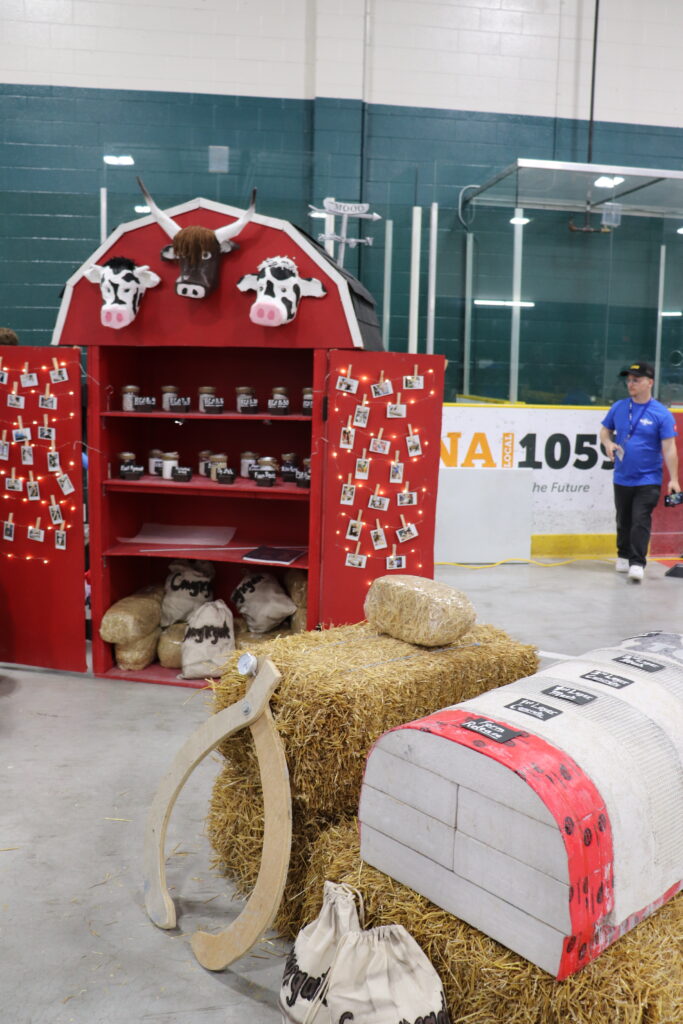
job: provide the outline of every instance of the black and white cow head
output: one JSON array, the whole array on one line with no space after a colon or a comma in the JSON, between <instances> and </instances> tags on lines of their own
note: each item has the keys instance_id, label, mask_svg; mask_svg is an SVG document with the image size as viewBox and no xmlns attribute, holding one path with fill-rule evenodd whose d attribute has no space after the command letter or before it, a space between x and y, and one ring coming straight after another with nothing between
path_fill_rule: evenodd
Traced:
<instances>
[{"instance_id":1,"label":"black and white cow head","mask_svg":"<svg viewBox=\"0 0 683 1024\"><path fill-rule=\"evenodd\" d=\"M103 265L95 264L89 266L85 272L85 277L92 283L99 284L102 299L101 322L103 326L118 329L128 326L136 317L143 296L147 288L157 287L162 279L146 265L138 266L130 259L123 257L113 257Z\"/></svg>"},{"instance_id":2,"label":"black and white cow head","mask_svg":"<svg viewBox=\"0 0 683 1024\"><path fill-rule=\"evenodd\" d=\"M173 241L161 251L162 259L178 261L180 273L175 284L176 293L184 297L202 299L217 287L218 281L220 254L229 252L238 246L233 240L252 218L255 211L256 188L252 191L249 209L238 220L214 230L198 225L182 228L156 205L139 176L137 181L155 219Z\"/></svg>"},{"instance_id":3,"label":"black and white cow head","mask_svg":"<svg viewBox=\"0 0 683 1024\"><path fill-rule=\"evenodd\" d=\"M268 327L276 327L291 322L296 316L301 298L306 297L322 298L327 294L325 287L317 278L301 278L296 263L290 257L276 256L265 259L258 267L258 273L243 276L236 285L241 292L256 290L256 298L250 309L250 320L257 325Z\"/></svg>"}]
</instances>

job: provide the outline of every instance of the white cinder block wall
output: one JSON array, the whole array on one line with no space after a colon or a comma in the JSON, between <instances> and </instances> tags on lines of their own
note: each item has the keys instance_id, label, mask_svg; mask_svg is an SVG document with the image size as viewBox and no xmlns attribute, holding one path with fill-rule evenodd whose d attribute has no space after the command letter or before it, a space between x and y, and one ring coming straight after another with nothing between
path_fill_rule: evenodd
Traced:
<instances>
[{"instance_id":1,"label":"white cinder block wall","mask_svg":"<svg viewBox=\"0 0 683 1024\"><path fill-rule=\"evenodd\" d=\"M247 0L0 0L0 80L7 83L301 98L320 96L365 100L372 103L588 119L594 0ZM683 71L679 54L683 30L683 1L669 0L601 0L595 116L597 120L678 127L683 117Z\"/></svg>"}]
</instances>

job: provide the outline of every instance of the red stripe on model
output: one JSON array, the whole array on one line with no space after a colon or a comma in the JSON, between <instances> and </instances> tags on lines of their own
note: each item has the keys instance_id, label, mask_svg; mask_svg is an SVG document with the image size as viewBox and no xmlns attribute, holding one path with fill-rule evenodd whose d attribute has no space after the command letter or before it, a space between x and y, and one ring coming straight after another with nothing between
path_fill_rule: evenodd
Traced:
<instances>
[{"instance_id":1,"label":"red stripe on model","mask_svg":"<svg viewBox=\"0 0 683 1024\"><path fill-rule=\"evenodd\" d=\"M557 979L561 980L576 972L598 956L618 935L605 942L607 929L600 929L600 924L613 907L613 843L608 811L595 785L569 755L541 738L502 721L451 708L399 727L423 731L448 739L494 760L514 772L532 788L553 816L562 835L567 856L570 888L570 915L572 934L565 938ZM463 727L463 723L483 718L513 732L515 737L503 742L497 742L480 733Z\"/></svg>"}]
</instances>

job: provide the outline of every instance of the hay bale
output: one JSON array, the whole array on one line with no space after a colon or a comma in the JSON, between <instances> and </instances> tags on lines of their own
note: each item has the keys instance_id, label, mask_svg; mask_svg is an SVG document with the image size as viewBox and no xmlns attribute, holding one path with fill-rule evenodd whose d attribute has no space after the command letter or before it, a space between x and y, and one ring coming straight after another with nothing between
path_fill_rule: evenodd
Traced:
<instances>
[{"instance_id":1,"label":"hay bale","mask_svg":"<svg viewBox=\"0 0 683 1024\"><path fill-rule=\"evenodd\" d=\"M159 639L157 651L158 660L163 667L172 668L182 668L182 645L187 627L187 623L182 622L170 625L162 631Z\"/></svg>"},{"instance_id":2,"label":"hay bale","mask_svg":"<svg viewBox=\"0 0 683 1024\"><path fill-rule=\"evenodd\" d=\"M125 644L116 644L114 649L116 664L120 669L132 671L139 671L145 668L155 660L161 630L158 626L147 635Z\"/></svg>"},{"instance_id":3,"label":"hay bale","mask_svg":"<svg viewBox=\"0 0 683 1024\"><path fill-rule=\"evenodd\" d=\"M384 731L534 672L538 664L535 648L515 642L493 626L477 626L456 644L438 652L417 647L377 633L367 622L322 631L291 635L260 646L259 653L272 659L284 678L270 702L277 728L284 744L294 796L314 814L337 816L357 811L365 757L371 745ZM214 707L217 712L243 698L247 684L237 670L238 653L229 658L220 681L214 685ZM221 744L221 753L244 770L258 774L249 739L240 733Z\"/></svg>"},{"instance_id":4,"label":"hay bale","mask_svg":"<svg viewBox=\"0 0 683 1024\"><path fill-rule=\"evenodd\" d=\"M102 618L99 629L101 638L107 643L128 644L150 634L160 623L163 588L159 586L153 586L143 589L116 602L106 611Z\"/></svg>"},{"instance_id":5,"label":"hay bale","mask_svg":"<svg viewBox=\"0 0 683 1024\"><path fill-rule=\"evenodd\" d=\"M476 619L476 611L465 594L442 582L411 575L387 575L374 580L369 588L364 605L364 612L367 619L377 631L411 643L431 647L454 643L470 630Z\"/></svg>"},{"instance_id":6,"label":"hay bale","mask_svg":"<svg viewBox=\"0 0 683 1024\"><path fill-rule=\"evenodd\" d=\"M307 571L289 568L284 572L284 581L285 587L291 599L297 606L297 608L305 608L307 604L308 574Z\"/></svg>"},{"instance_id":7,"label":"hay bale","mask_svg":"<svg viewBox=\"0 0 683 1024\"><path fill-rule=\"evenodd\" d=\"M306 632L307 628L307 620L308 614L306 605L298 607L291 617L291 631L295 634Z\"/></svg>"},{"instance_id":8,"label":"hay bale","mask_svg":"<svg viewBox=\"0 0 683 1024\"><path fill-rule=\"evenodd\" d=\"M320 912L324 880L349 883L360 890L364 897L367 927L399 922L408 929L433 963L442 980L452 1020L476 1024L588 1024L678 1024L683 1018L683 895L679 895L621 939L586 968L561 983L491 939L360 860L357 824L354 818L323 831L311 851L309 871L304 885L302 919L309 922Z\"/></svg>"}]
</instances>

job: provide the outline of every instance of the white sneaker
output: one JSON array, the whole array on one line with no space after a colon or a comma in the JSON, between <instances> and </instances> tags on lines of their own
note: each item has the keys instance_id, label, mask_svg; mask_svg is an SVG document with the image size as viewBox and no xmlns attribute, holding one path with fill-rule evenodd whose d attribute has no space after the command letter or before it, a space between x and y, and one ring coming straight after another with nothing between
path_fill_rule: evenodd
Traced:
<instances>
[{"instance_id":1,"label":"white sneaker","mask_svg":"<svg viewBox=\"0 0 683 1024\"><path fill-rule=\"evenodd\" d=\"M615 571L619 573L627 573L629 570L629 562L627 558L617 557L615 565Z\"/></svg>"},{"instance_id":2,"label":"white sneaker","mask_svg":"<svg viewBox=\"0 0 683 1024\"><path fill-rule=\"evenodd\" d=\"M644 577L644 567L640 565L634 564L629 567L628 574L629 579L638 582L642 581Z\"/></svg>"}]
</instances>

